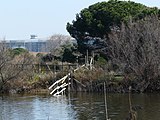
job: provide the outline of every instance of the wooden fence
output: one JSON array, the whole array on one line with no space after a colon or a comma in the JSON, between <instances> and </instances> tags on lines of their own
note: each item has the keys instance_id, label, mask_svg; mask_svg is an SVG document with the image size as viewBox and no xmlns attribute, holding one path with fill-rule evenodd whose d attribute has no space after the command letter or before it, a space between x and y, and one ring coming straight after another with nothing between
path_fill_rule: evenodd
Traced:
<instances>
[{"instance_id":1,"label":"wooden fence","mask_svg":"<svg viewBox=\"0 0 160 120\"><path fill-rule=\"evenodd\" d=\"M75 64L60 64L62 65L54 64L13 64L10 66L14 66L16 68L23 68L23 70L30 68L35 72L37 73L46 72L47 73L48 72L52 72L50 71L55 72L69 72L69 71L74 69L78 66Z\"/></svg>"}]
</instances>

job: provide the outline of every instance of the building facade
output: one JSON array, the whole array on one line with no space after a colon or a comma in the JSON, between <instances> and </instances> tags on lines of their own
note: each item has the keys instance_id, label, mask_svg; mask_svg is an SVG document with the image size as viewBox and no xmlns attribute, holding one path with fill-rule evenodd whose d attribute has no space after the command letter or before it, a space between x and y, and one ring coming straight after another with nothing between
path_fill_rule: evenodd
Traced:
<instances>
[{"instance_id":1,"label":"building facade","mask_svg":"<svg viewBox=\"0 0 160 120\"><path fill-rule=\"evenodd\" d=\"M31 39L27 40L7 40L2 42L5 43L6 47L13 49L16 48L22 48L26 49L31 52L48 52L47 49L47 40L34 39Z\"/></svg>"}]
</instances>

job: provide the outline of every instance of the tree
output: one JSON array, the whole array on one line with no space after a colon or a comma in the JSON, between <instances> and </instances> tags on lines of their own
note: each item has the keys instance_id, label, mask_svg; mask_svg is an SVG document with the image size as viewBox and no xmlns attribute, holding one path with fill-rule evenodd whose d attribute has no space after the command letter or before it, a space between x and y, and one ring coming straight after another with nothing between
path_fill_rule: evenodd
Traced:
<instances>
[{"instance_id":1,"label":"tree","mask_svg":"<svg viewBox=\"0 0 160 120\"><path fill-rule=\"evenodd\" d=\"M52 36L51 37L47 42L47 47L49 52L50 50L50 53L45 56L42 56L44 57L42 58L47 60L48 58L48 61L57 60L68 62L74 62L74 55L72 53L73 47L74 49L73 44L75 43L72 43L71 39L72 40L70 36L66 35L61 35L57 34Z\"/></svg>"},{"instance_id":2,"label":"tree","mask_svg":"<svg viewBox=\"0 0 160 120\"><path fill-rule=\"evenodd\" d=\"M160 11L156 8L151 8L147 7L144 5L130 1L108 0L110 1L106 2L99 2L88 7L89 8L84 8L80 13L76 15L76 20L73 20L72 23L67 23L66 29L70 34L71 36L77 40L78 46L80 51L82 52L86 52L86 49L90 49L92 47L85 46L87 45L83 43L87 41L89 36L90 40L94 39L95 41L93 45L95 46L99 46L105 48L106 48L106 41L108 38L108 33L110 33L111 29L109 29L113 26L117 26L118 28L120 27L122 22L126 22L131 18L134 20L138 20L143 18L149 15L154 14L156 14Z\"/></svg>"},{"instance_id":3,"label":"tree","mask_svg":"<svg viewBox=\"0 0 160 120\"><path fill-rule=\"evenodd\" d=\"M75 46L74 46L70 44L65 44L67 45L63 45L62 48L63 49L62 54L62 61L65 62L75 63L76 61L76 56L72 53L76 52L76 50Z\"/></svg>"},{"instance_id":4,"label":"tree","mask_svg":"<svg viewBox=\"0 0 160 120\"><path fill-rule=\"evenodd\" d=\"M53 56L55 54L54 51L62 45L67 43L71 41L71 37L66 35L56 34L52 36L51 36L49 40L47 40L47 46L48 52L49 50L52 54L53 52Z\"/></svg>"},{"instance_id":5,"label":"tree","mask_svg":"<svg viewBox=\"0 0 160 120\"><path fill-rule=\"evenodd\" d=\"M29 52L25 49L21 48L16 48L10 51L12 55L13 53L14 57L16 55L18 55Z\"/></svg>"},{"instance_id":6,"label":"tree","mask_svg":"<svg viewBox=\"0 0 160 120\"><path fill-rule=\"evenodd\" d=\"M153 15L148 17L147 17L139 21L134 22L130 20L127 25L123 24L122 25L120 29L115 29L114 26L111 30L111 32L109 35L108 48L110 53L109 54L113 63L119 66L125 75L133 74L134 78L134 83L137 79L137 82L135 86L133 86L133 89L136 89L141 91L142 92L148 89L153 90L160 90L159 88L160 84L159 85L160 69L160 41L159 37L160 33L160 21L158 17L159 16Z\"/></svg>"},{"instance_id":7,"label":"tree","mask_svg":"<svg viewBox=\"0 0 160 120\"><path fill-rule=\"evenodd\" d=\"M5 43L1 42L0 45L0 92L6 91L7 89L7 83L18 78L20 75L27 71L30 71L31 67L27 67L23 65L27 64L30 64L32 61L32 57L27 53L21 54L17 56L14 56L11 52L5 45Z\"/></svg>"}]
</instances>

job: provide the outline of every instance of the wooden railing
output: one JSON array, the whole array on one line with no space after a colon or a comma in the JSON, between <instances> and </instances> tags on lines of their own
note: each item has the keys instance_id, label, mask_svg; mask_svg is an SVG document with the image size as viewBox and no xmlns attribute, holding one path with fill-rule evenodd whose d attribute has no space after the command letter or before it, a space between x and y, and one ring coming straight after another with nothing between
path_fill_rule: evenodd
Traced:
<instances>
[{"instance_id":1,"label":"wooden railing","mask_svg":"<svg viewBox=\"0 0 160 120\"><path fill-rule=\"evenodd\" d=\"M24 70L28 70L26 69L31 68L34 72L39 73L44 72L48 73L46 72L52 72L50 71L55 72L69 72L71 70L76 68L78 66L75 64L65 64L61 65L57 64L8 64L15 67L16 68L22 68Z\"/></svg>"}]
</instances>

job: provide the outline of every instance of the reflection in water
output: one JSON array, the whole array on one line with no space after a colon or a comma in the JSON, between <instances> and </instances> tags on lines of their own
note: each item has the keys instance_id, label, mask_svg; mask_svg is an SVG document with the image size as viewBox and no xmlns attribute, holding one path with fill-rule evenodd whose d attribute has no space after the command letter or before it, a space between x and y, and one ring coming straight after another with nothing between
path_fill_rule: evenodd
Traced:
<instances>
[{"instance_id":1,"label":"reflection in water","mask_svg":"<svg viewBox=\"0 0 160 120\"><path fill-rule=\"evenodd\" d=\"M0 102L0 107L1 105L0 112L0 116L1 116L0 120L75 120L75 118L76 112L70 107L72 106L68 104L68 101L65 96L56 97L44 96L4 96L6 97L1 97Z\"/></svg>"},{"instance_id":2,"label":"reflection in water","mask_svg":"<svg viewBox=\"0 0 160 120\"><path fill-rule=\"evenodd\" d=\"M103 94L91 93L93 94L85 93L75 93L68 96L64 96L54 97L46 95L30 95L26 96L26 95L22 96L18 95L10 96L0 96L0 120L105 120L105 115L104 96ZM158 94L133 94L132 97L132 101L133 105L139 105L143 107L143 109L142 110L138 110L138 120L158 120L160 117L160 101L159 103L160 95ZM129 108L128 101L128 94L108 94L107 98L108 106L109 117L113 120L123 120L127 117Z\"/></svg>"},{"instance_id":3,"label":"reflection in water","mask_svg":"<svg viewBox=\"0 0 160 120\"><path fill-rule=\"evenodd\" d=\"M80 120L105 120L105 113L104 98L103 94L97 94L95 93L91 94L87 94L83 93L83 94L74 95L73 98L76 98L77 96L77 100L72 102L72 104L74 104L75 111L77 111L77 118ZM159 103L160 95L158 94L132 94L131 99L132 97L132 104L133 106L137 106L137 105L142 107L142 110L138 110L137 113L138 116L138 120L159 120L160 116L160 101ZM109 118L111 118L113 120L125 120L128 115L129 110L128 95L129 94L108 94L107 98L108 106Z\"/></svg>"}]
</instances>

